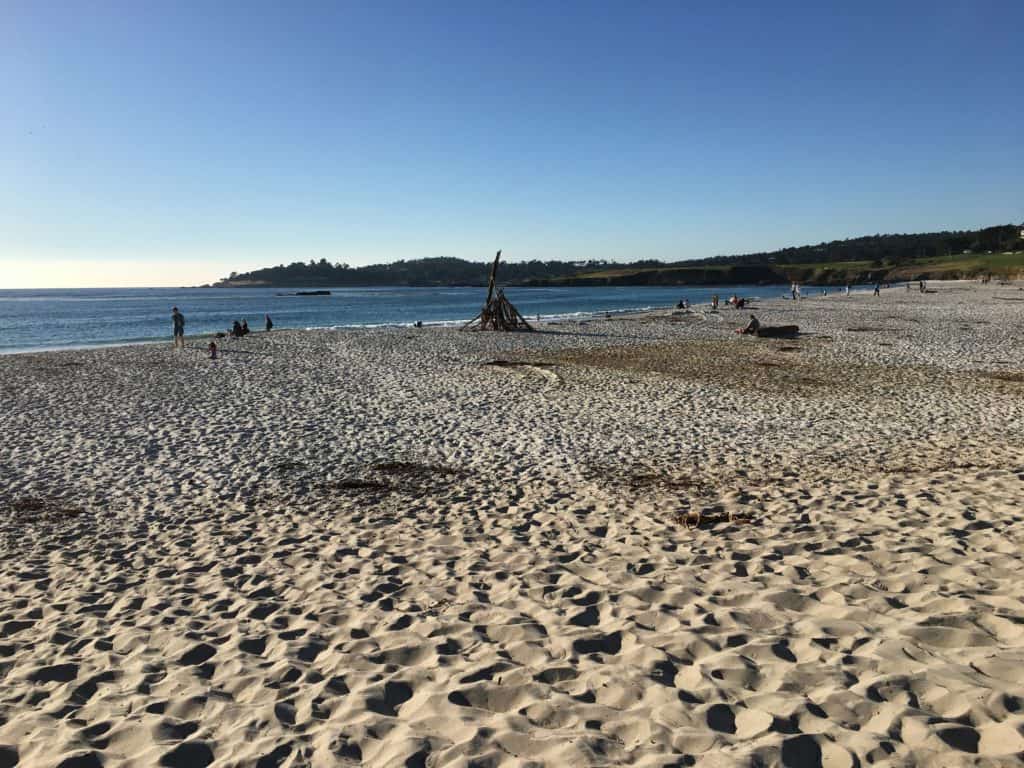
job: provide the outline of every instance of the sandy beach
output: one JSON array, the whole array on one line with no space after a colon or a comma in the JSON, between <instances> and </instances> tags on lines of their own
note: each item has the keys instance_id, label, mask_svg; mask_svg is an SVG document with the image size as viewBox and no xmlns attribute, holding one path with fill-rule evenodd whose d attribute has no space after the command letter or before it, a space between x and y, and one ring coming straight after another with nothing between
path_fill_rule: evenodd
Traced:
<instances>
[{"instance_id":1,"label":"sandy beach","mask_svg":"<svg viewBox=\"0 0 1024 768\"><path fill-rule=\"evenodd\" d=\"M707 309L547 324L534 334L465 333L446 328L274 332L223 342L221 360L208 360L205 339L190 338L183 353L167 344L0 356L0 768L123 766L790 766L1018 766L1024 751L1024 292L1013 286L952 282L924 294L904 290L759 301L751 309L765 325L799 324L797 340L738 337L749 311Z\"/></svg>"}]
</instances>

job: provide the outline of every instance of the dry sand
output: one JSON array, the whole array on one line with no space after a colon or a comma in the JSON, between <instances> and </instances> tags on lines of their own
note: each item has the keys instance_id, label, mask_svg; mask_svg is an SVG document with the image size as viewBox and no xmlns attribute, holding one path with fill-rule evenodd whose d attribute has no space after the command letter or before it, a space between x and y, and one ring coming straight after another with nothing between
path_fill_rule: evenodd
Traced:
<instances>
[{"instance_id":1,"label":"dry sand","mask_svg":"<svg viewBox=\"0 0 1024 768\"><path fill-rule=\"evenodd\" d=\"M655 313L627 319L551 324L538 334L471 334L442 329L272 333L227 343L223 360L209 361L198 338L182 353L160 345L1 357L0 380L0 766L599 766L1020 766L1024 748L1024 503L1024 292L955 282L926 295L905 292L761 302L754 310L766 324L798 323L806 334L797 340L760 340L733 335L746 312Z\"/></svg>"}]
</instances>

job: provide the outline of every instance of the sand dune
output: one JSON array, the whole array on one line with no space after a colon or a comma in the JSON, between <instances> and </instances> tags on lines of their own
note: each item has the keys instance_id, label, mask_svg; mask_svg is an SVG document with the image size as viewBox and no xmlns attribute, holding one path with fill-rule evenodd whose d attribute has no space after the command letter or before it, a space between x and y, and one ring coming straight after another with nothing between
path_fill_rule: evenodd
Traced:
<instances>
[{"instance_id":1,"label":"sand dune","mask_svg":"<svg viewBox=\"0 0 1024 768\"><path fill-rule=\"evenodd\" d=\"M798 323L807 334L795 341L754 340L731 333L747 313L654 313L629 319L553 324L533 335L468 334L442 329L279 333L231 342L222 360L208 361L198 339L182 354L160 345L0 357L0 766L611 766L1011 766L1024 757L1024 569L1024 340L1009 289L947 283L937 292L759 302L763 323Z\"/></svg>"}]
</instances>

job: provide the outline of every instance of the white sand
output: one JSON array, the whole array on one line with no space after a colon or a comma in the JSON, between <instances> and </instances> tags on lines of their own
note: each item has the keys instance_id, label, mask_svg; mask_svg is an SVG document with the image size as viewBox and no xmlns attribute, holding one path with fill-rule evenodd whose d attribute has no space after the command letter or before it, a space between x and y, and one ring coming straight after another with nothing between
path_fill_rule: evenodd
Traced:
<instances>
[{"instance_id":1,"label":"white sand","mask_svg":"<svg viewBox=\"0 0 1024 768\"><path fill-rule=\"evenodd\" d=\"M655 313L637 318L547 325L543 334L472 334L442 329L272 333L226 343L224 358L211 363L199 338L178 354L168 344L0 357L0 746L2 766L669 765L901 766L1020 765L1024 749L1024 503L1024 291L954 282L926 295L891 288L882 294L763 302L753 310L765 324L797 323L808 334L793 342L737 337L747 312Z\"/></svg>"}]
</instances>

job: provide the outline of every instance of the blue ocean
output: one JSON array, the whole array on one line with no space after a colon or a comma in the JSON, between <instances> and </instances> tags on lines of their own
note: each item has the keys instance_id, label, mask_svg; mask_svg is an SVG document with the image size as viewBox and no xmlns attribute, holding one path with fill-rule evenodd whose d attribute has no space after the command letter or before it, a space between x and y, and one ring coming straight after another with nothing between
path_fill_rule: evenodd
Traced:
<instances>
[{"instance_id":1,"label":"blue ocean","mask_svg":"<svg viewBox=\"0 0 1024 768\"><path fill-rule=\"evenodd\" d=\"M276 329L298 329L423 324L454 324L469 320L479 312L487 291L479 287L408 288L404 287L332 288L330 296L294 296L295 288L157 288L45 290L0 290L0 353L36 351L171 339L171 308L176 305L187 319L186 334L195 335L229 330L234 320L247 320L253 331L264 329L264 316L270 314ZM694 304L707 304L717 292L723 301L733 293L746 297L782 295L786 286L729 286L725 287L579 287L507 288L506 295L528 319L553 319L599 315L674 305L684 297Z\"/></svg>"}]
</instances>

